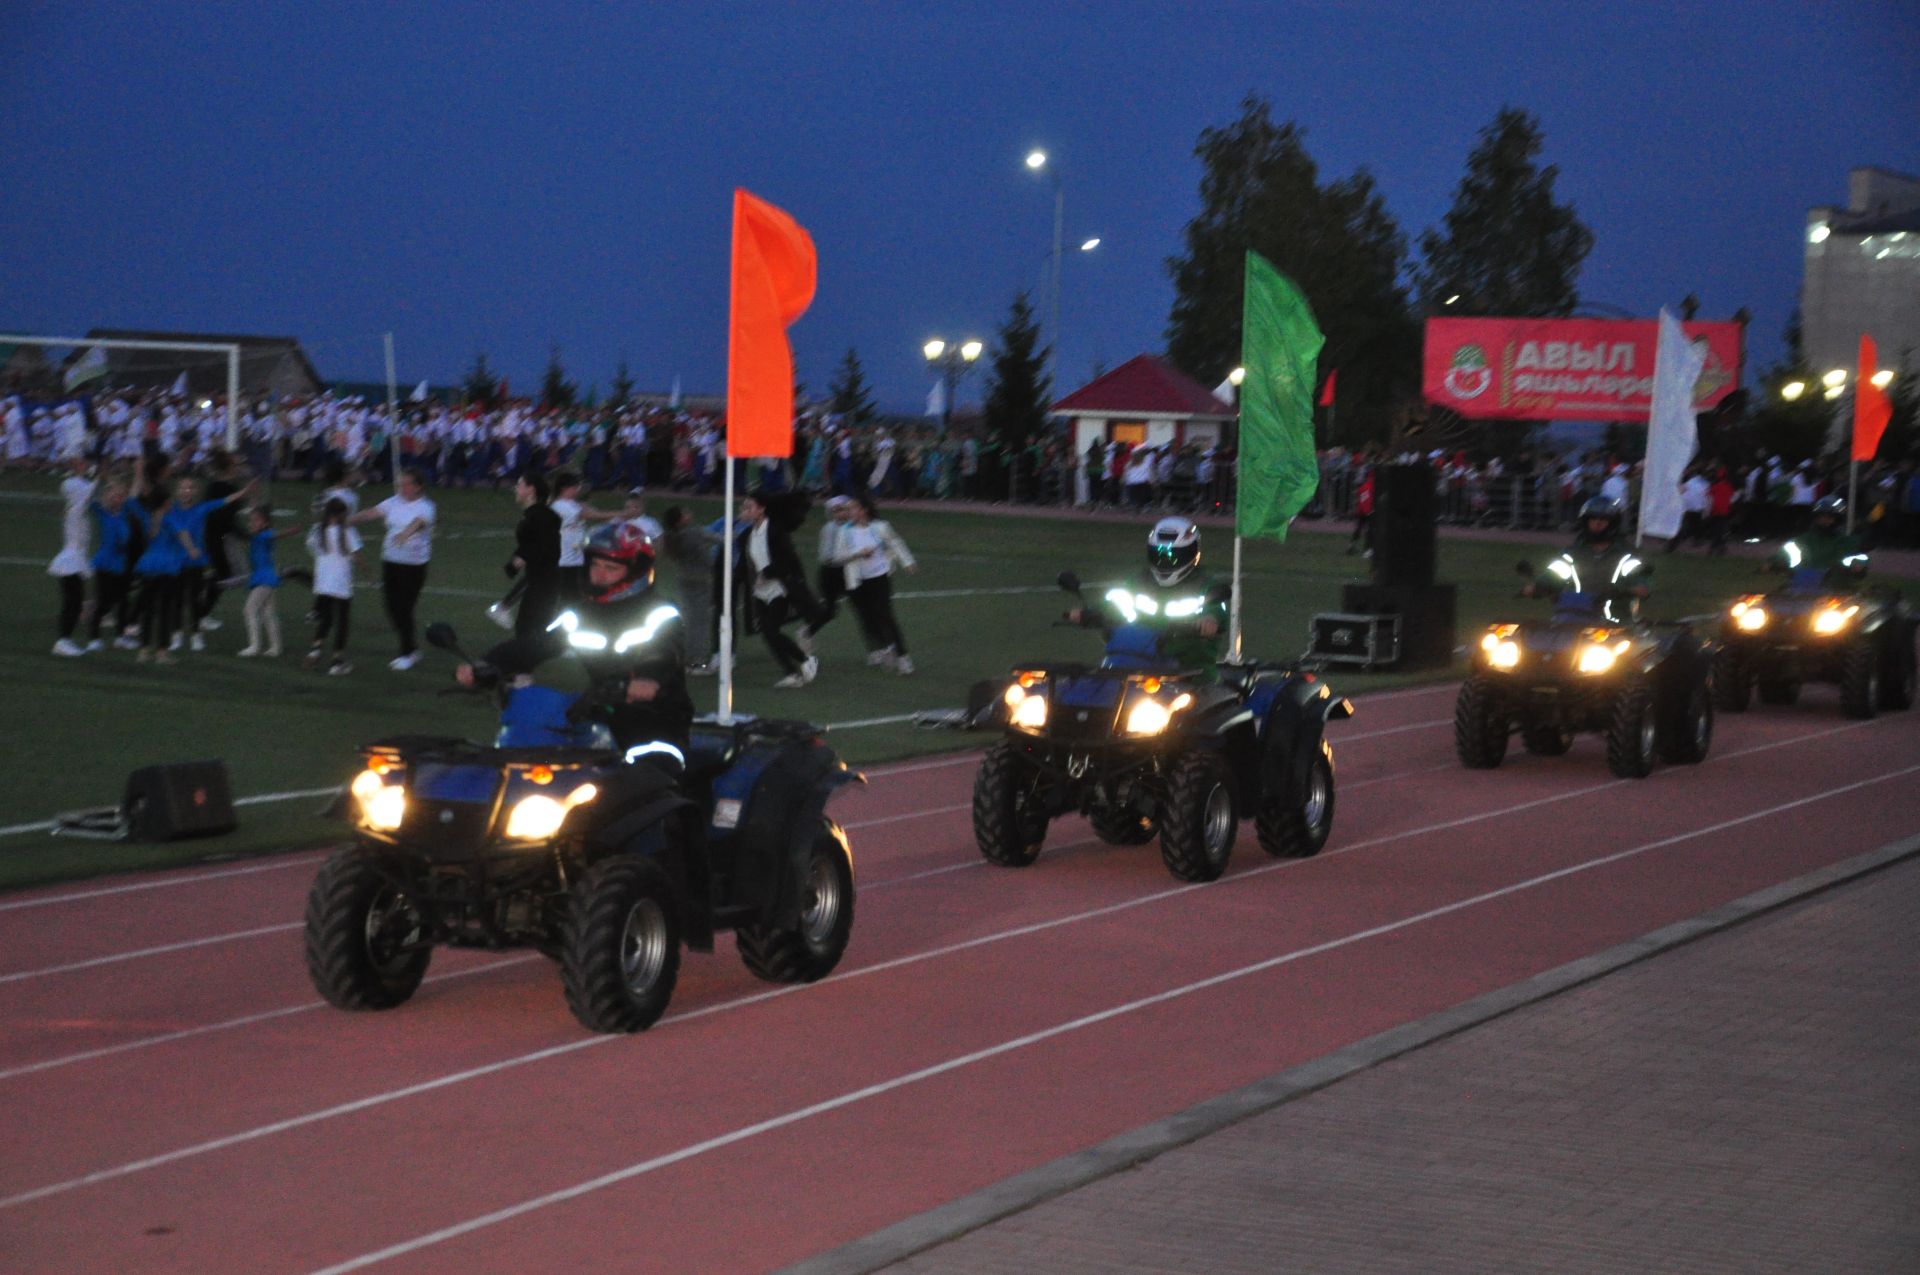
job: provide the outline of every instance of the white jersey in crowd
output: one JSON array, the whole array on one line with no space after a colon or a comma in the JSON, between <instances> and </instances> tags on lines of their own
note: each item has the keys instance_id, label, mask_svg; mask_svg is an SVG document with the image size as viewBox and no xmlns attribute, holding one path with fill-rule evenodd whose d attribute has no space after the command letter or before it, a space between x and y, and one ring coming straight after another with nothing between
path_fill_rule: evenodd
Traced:
<instances>
[{"instance_id":1,"label":"white jersey in crowd","mask_svg":"<svg viewBox=\"0 0 1920 1275\"><path fill-rule=\"evenodd\" d=\"M357 531L350 527L339 526L327 527L316 525L307 532L306 545L314 560L312 592L316 595L345 599L351 599L353 589L352 556L362 549L362 541Z\"/></svg>"},{"instance_id":2,"label":"white jersey in crowd","mask_svg":"<svg viewBox=\"0 0 1920 1275\"><path fill-rule=\"evenodd\" d=\"M382 549L382 561L405 565L425 566L429 561L437 511L433 501L424 497L408 500L396 495L381 502L376 508L384 518L385 534Z\"/></svg>"},{"instance_id":3,"label":"white jersey in crowd","mask_svg":"<svg viewBox=\"0 0 1920 1275\"><path fill-rule=\"evenodd\" d=\"M1681 486L1682 507L1685 512L1706 513L1710 507L1710 483L1703 475L1696 473L1684 481Z\"/></svg>"},{"instance_id":4,"label":"white jersey in crowd","mask_svg":"<svg viewBox=\"0 0 1920 1275\"><path fill-rule=\"evenodd\" d=\"M584 565L584 542L586 534L586 525L580 502L565 497L551 500L551 509L561 519L560 546L558 562L559 567L579 567Z\"/></svg>"},{"instance_id":5,"label":"white jersey in crowd","mask_svg":"<svg viewBox=\"0 0 1920 1275\"><path fill-rule=\"evenodd\" d=\"M94 490L93 480L70 475L60 486L63 504L62 547L49 566L48 573L56 577L91 576L91 503Z\"/></svg>"}]
</instances>

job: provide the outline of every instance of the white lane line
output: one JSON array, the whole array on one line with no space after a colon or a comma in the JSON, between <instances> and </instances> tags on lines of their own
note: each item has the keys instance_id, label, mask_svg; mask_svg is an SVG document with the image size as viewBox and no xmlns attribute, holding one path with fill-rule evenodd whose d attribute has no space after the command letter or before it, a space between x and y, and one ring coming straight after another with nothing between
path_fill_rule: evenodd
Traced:
<instances>
[{"instance_id":1,"label":"white lane line","mask_svg":"<svg viewBox=\"0 0 1920 1275\"><path fill-rule=\"evenodd\" d=\"M1336 745L1356 742L1362 740L1401 734L1412 731L1428 729L1453 723L1452 716L1440 719L1433 719L1395 727L1355 733L1328 733L1328 740Z\"/></svg>"},{"instance_id":2,"label":"white lane line","mask_svg":"<svg viewBox=\"0 0 1920 1275\"><path fill-rule=\"evenodd\" d=\"M200 873L183 876L22 900L0 904L1 912L75 902L150 890L197 884L220 879L282 870L294 867L308 866L321 861L321 855L299 855L262 864Z\"/></svg>"},{"instance_id":3,"label":"white lane line","mask_svg":"<svg viewBox=\"0 0 1920 1275\"><path fill-rule=\"evenodd\" d=\"M850 822L842 825L844 829L849 831L861 828L879 826L893 823L969 810L972 802L963 803L914 811L905 813Z\"/></svg>"},{"instance_id":4,"label":"white lane line","mask_svg":"<svg viewBox=\"0 0 1920 1275\"><path fill-rule=\"evenodd\" d=\"M1 1081L190 1038L253 1025L326 1007L325 1001L316 1000L102 1047L0 1070ZM476 966L470 969L430 975L423 981L423 985L442 983L488 973L540 959L536 954L524 954Z\"/></svg>"},{"instance_id":5,"label":"white lane line","mask_svg":"<svg viewBox=\"0 0 1920 1275\"><path fill-rule=\"evenodd\" d=\"M1336 855L1484 821L1640 781L1619 780L1374 839L1308 859L1277 861L1209 883L1178 886L1101 907L945 945L841 973L819 983L788 986L662 1018L660 1026L716 1014L783 996L812 992L863 977L911 966L952 954L1124 912L1199 890L1235 884L1288 868L1302 868ZM2 1209L195 1157L585 1049L627 1039L623 1036L601 1035L550 1047L450 1074L97 1171L0 1200ZM1859 722L1815 734L1762 745L1729 756L1760 752L1875 724ZM1784 809L1849 789L1838 789L1789 803ZM954 872L975 865L951 865ZM1918 765L1894 774L1920 769Z\"/></svg>"},{"instance_id":6,"label":"white lane line","mask_svg":"<svg viewBox=\"0 0 1920 1275\"><path fill-rule=\"evenodd\" d=\"M855 1089L548 1193L316 1270L312 1275L340 1275L412 1253L774 1131L1034 1045L1315 956L1363 942L1640 855L1739 826L1886 781L1920 772L1918 764L1749 814L1598 857L1367 928L1145 996Z\"/></svg>"},{"instance_id":7,"label":"white lane line","mask_svg":"<svg viewBox=\"0 0 1920 1275\"><path fill-rule=\"evenodd\" d=\"M827 731L858 729L874 726L912 722L929 713L944 711L936 709L928 709L908 713L839 722L826 723L821 729Z\"/></svg>"},{"instance_id":8,"label":"white lane line","mask_svg":"<svg viewBox=\"0 0 1920 1275\"><path fill-rule=\"evenodd\" d=\"M57 966L0 974L0 985L77 971L159 955L273 934L301 928L304 922L292 922L187 940L102 956Z\"/></svg>"}]
</instances>

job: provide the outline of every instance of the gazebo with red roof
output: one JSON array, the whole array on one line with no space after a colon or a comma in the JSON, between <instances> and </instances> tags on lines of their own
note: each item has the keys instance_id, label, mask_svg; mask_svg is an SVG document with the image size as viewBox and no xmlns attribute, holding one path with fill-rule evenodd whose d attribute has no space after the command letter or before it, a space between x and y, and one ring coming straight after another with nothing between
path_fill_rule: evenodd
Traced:
<instances>
[{"instance_id":1,"label":"gazebo with red roof","mask_svg":"<svg viewBox=\"0 0 1920 1275\"><path fill-rule=\"evenodd\" d=\"M1234 408L1158 357L1143 353L1058 400L1051 408L1052 415L1069 419L1075 453L1083 453L1092 441L1121 441L1135 444L1212 445L1228 441L1229 425L1238 417Z\"/></svg>"}]
</instances>

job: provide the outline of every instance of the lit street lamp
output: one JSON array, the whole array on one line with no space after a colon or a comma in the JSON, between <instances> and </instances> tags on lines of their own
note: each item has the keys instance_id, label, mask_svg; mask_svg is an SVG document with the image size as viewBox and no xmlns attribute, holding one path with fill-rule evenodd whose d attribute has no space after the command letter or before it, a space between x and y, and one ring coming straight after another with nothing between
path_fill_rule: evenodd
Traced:
<instances>
[{"instance_id":1,"label":"lit street lamp","mask_svg":"<svg viewBox=\"0 0 1920 1275\"><path fill-rule=\"evenodd\" d=\"M1048 377L1050 385L1057 385L1057 363L1060 343L1059 318L1064 218L1064 189L1057 168L1049 167L1049 158L1045 151L1035 148L1025 158L1026 167L1034 173L1045 172L1051 178L1055 195L1049 294L1049 336ZM1088 242L1097 246L1097 239Z\"/></svg>"},{"instance_id":2,"label":"lit street lamp","mask_svg":"<svg viewBox=\"0 0 1920 1275\"><path fill-rule=\"evenodd\" d=\"M981 341L973 338L953 346L941 338L932 338L923 345L923 354L929 365L941 376L943 391L941 422L941 431L944 436L951 422L958 383L982 354L984 347Z\"/></svg>"}]
</instances>

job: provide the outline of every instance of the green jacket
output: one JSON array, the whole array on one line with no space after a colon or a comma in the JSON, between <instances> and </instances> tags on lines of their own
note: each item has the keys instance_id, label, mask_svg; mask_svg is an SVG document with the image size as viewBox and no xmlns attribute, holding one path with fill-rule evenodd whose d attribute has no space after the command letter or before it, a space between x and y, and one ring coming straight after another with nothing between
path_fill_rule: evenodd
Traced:
<instances>
[{"instance_id":1,"label":"green jacket","mask_svg":"<svg viewBox=\"0 0 1920 1275\"><path fill-rule=\"evenodd\" d=\"M1228 637L1229 604L1226 600L1209 601L1217 582L1205 572L1197 570L1173 586L1161 586L1149 572L1142 572L1124 584L1111 587L1096 602L1109 624L1131 623L1150 628L1161 636L1161 650L1182 669L1200 670L1208 681L1216 676L1218 659ZM1217 632L1212 636L1203 636L1198 630L1199 621L1210 618L1217 622Z\"/></svg>"},{"instance_id":2,"label":"green jacket","mask_svg":"<svg viewBox=\"0 0 1920 1275\"><path fill-rule=\"evenodd\" d=\"M1859 536L1840 532L1830 533L1812 529L1782 544L1769 559L1769 567L1786 570L1807 569L1832 570L1844 567L1858 575L1866 575L1869 557Z\"/></svg>"},{"instance_id":3,"label":"green jacket","mask_svg":"<svg viewBox=\"0 0 1920 1275\"><path fill-rule=\"evenodd\" d=\"M1632 545L1616 540L1601 548L1580 541L1548 563L1535 580L1536 591L1549 595L1567 591L1580 592L1601 597L1610 596L1614 590L1650 585L1653 564L1633 551Z\"/></svg>"}]
</instances>

